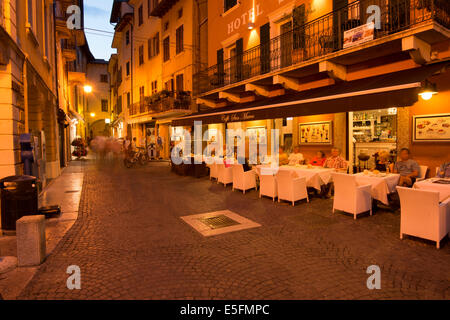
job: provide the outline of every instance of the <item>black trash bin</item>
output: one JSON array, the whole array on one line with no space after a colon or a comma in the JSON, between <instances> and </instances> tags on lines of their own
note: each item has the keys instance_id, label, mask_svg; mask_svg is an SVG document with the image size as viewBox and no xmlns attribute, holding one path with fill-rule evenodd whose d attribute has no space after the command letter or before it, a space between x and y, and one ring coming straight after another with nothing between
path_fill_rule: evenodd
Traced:
<instances>
[{"instance_id":1,"label":"black trash bin","mask_svg":"<svg viewBox=\"0 0 450 320\"><path fill-rule=\"evenodd\" d=\"M26 215L34 215L38 213L38 192L36 182L36 177L23 175L21 176L10 176L0 180L1 204L1 222L3 230L8 231L16 230L16 221Z\"/></svg>"}]
</instances>

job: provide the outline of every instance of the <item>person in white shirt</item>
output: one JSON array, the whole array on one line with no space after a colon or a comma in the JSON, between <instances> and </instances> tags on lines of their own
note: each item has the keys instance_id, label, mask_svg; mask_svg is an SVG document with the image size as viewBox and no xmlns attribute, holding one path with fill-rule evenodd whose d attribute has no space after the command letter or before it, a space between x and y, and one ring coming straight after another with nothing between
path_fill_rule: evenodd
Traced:
<instances>
[{"instance_id":1,"label":"person in white shirt","mask_svg":"<svg viewBox=\"0 0 450 320\"><path fill-rule=\"evenodd\" d=\"M294 148L294 152L290 154L288 159L289 161L289 165L293 166L299 164L303 164L304 162L304 158L302 153L300 153L300 148L301 147L297 146Z\"/></svg>"}]
</instances>

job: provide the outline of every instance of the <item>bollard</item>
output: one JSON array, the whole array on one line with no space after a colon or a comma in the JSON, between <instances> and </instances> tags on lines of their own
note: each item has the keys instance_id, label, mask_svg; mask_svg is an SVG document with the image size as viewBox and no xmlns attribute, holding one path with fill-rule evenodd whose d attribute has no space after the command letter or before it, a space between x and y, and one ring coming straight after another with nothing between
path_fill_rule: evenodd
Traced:
<instances>
[{"instance_id":1,"label":"bollard","mask_svg":"<svg viewBox=\"0 0 450 320\"><path fill-rule=\"evenodd\" d=\"M45 258L46 250L45 223L45 215L35 215L33 216L24 216L16 222L17 251L18 263L18 267L32 266L36 266L41 264Z\"/></svg>"}]
</instances>

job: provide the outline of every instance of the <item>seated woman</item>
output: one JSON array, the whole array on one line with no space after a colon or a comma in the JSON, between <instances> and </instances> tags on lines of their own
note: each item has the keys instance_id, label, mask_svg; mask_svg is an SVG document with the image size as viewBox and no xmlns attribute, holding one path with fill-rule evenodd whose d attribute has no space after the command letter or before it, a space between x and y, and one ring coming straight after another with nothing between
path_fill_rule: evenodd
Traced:
<instances>
[{"instance_id":1,"label":"seated woman","mask_svg":"<svg viewBox=\"0 0 450 320\"><path fill-rule=\"evenodd\" d=\"M309 164L313 166L319 166L323 167L324 163L325 163L326 159L325 153L322 151L318 151L314 157L310 160Z\"/></svg>"},{"instance_id":2,"label":"seated woman","mask_svg":"<svg viewBox=\"0 0 450 320\"><path fill-rule=\"evenodd\" d=\"M389 153L386 151L381 151L375 161L375 166L374 170L377 170L381 172L385 172L392 171L393 165L389 160Z\"/></svg>"}]
</instances>

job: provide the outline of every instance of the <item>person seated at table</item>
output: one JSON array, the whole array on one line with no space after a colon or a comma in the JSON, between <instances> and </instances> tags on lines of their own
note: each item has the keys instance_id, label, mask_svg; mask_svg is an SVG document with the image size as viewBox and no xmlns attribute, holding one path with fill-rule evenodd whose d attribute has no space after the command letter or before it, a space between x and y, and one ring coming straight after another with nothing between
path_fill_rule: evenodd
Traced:
<instances>
[{"instance_id":1,"label":"person seated at table","mask_svg":"<svg viewBox=\"0 0 450 320\"><path fill-rule=\"evenodd\" d=\"M412 187L414 184L418 176L420 171L420 167L416 161L410 159L410 150L407 148L402 148L399 155L400 160L395 163L393 170L394 173L400 174L399 184L397 185L407 187Z\"/></svg>"},{"instance_id":2,"label":"person seated at table","mask_svg":"<svg viewBox=\"0 0 450 320\"><path fill-rule=\"evenodd\" d=\"M314 157L309 161L309 164L313 166L319 166L323 167L324 163L325 163L326 159L325 153L322 151L318 151Z\"/></svg>"},{"instance_id":3,"label":"person seated at table","mask_svg":"<svg viewBox=\"0 0 450 320\"><path fill-rule=\"evenodd\" d=\"M450 162L445 162L447 163L443 163L439 168L437 173L437 177L444 178L450 178Z\"/></svg>"},{"instance_id":4,"label":"person seated at table","mask_svg":"<svg viewBox=\"0 0 450 320\"><path fill-rule=\"evenodd\" d=\"M278 160L279 158L279 166L286 165L289 163L289 159L287 154L282 146L280 146L279 149Z\"/></svg>"},{"instance_id":5,"label":"person seated at table","mask_svg":"<svg viewBox=\"0 0 450 320\"><path fill-rule=\"evenodd\" d=\"M342 157L340 155L340 149L334 147L331 151L331 156L325 160L323 167L326 168L332 168L337 170L335 171L347 172L348 164L346 160Z\"/></svg>"},{"instance_id":6,"label":"person seated at table","mask_svg":"<svg viewBox=\"0 0 450 320\"><path fill-rule=\"evenodd\" d=\"M304 158L302 153L300 153L300 148L299 146L295 146L294 148L294 152L289 155L288 160L289 160L288 165L292 166L302 164L304 163Z\"/></svg>"},{"instance_id":7,"label":"person seated at table","mask_svg":"<svg viewBox=\"0 0 450 320\"><path fill-rule=\"evenodd\" d=\"M390 154L386 151L381 151L375 161L375 168L372 170L377 170L381 172L383 172L392 171L393 165L394 164L391 164L389 160Z\"/></svg>"}]
</instances>

